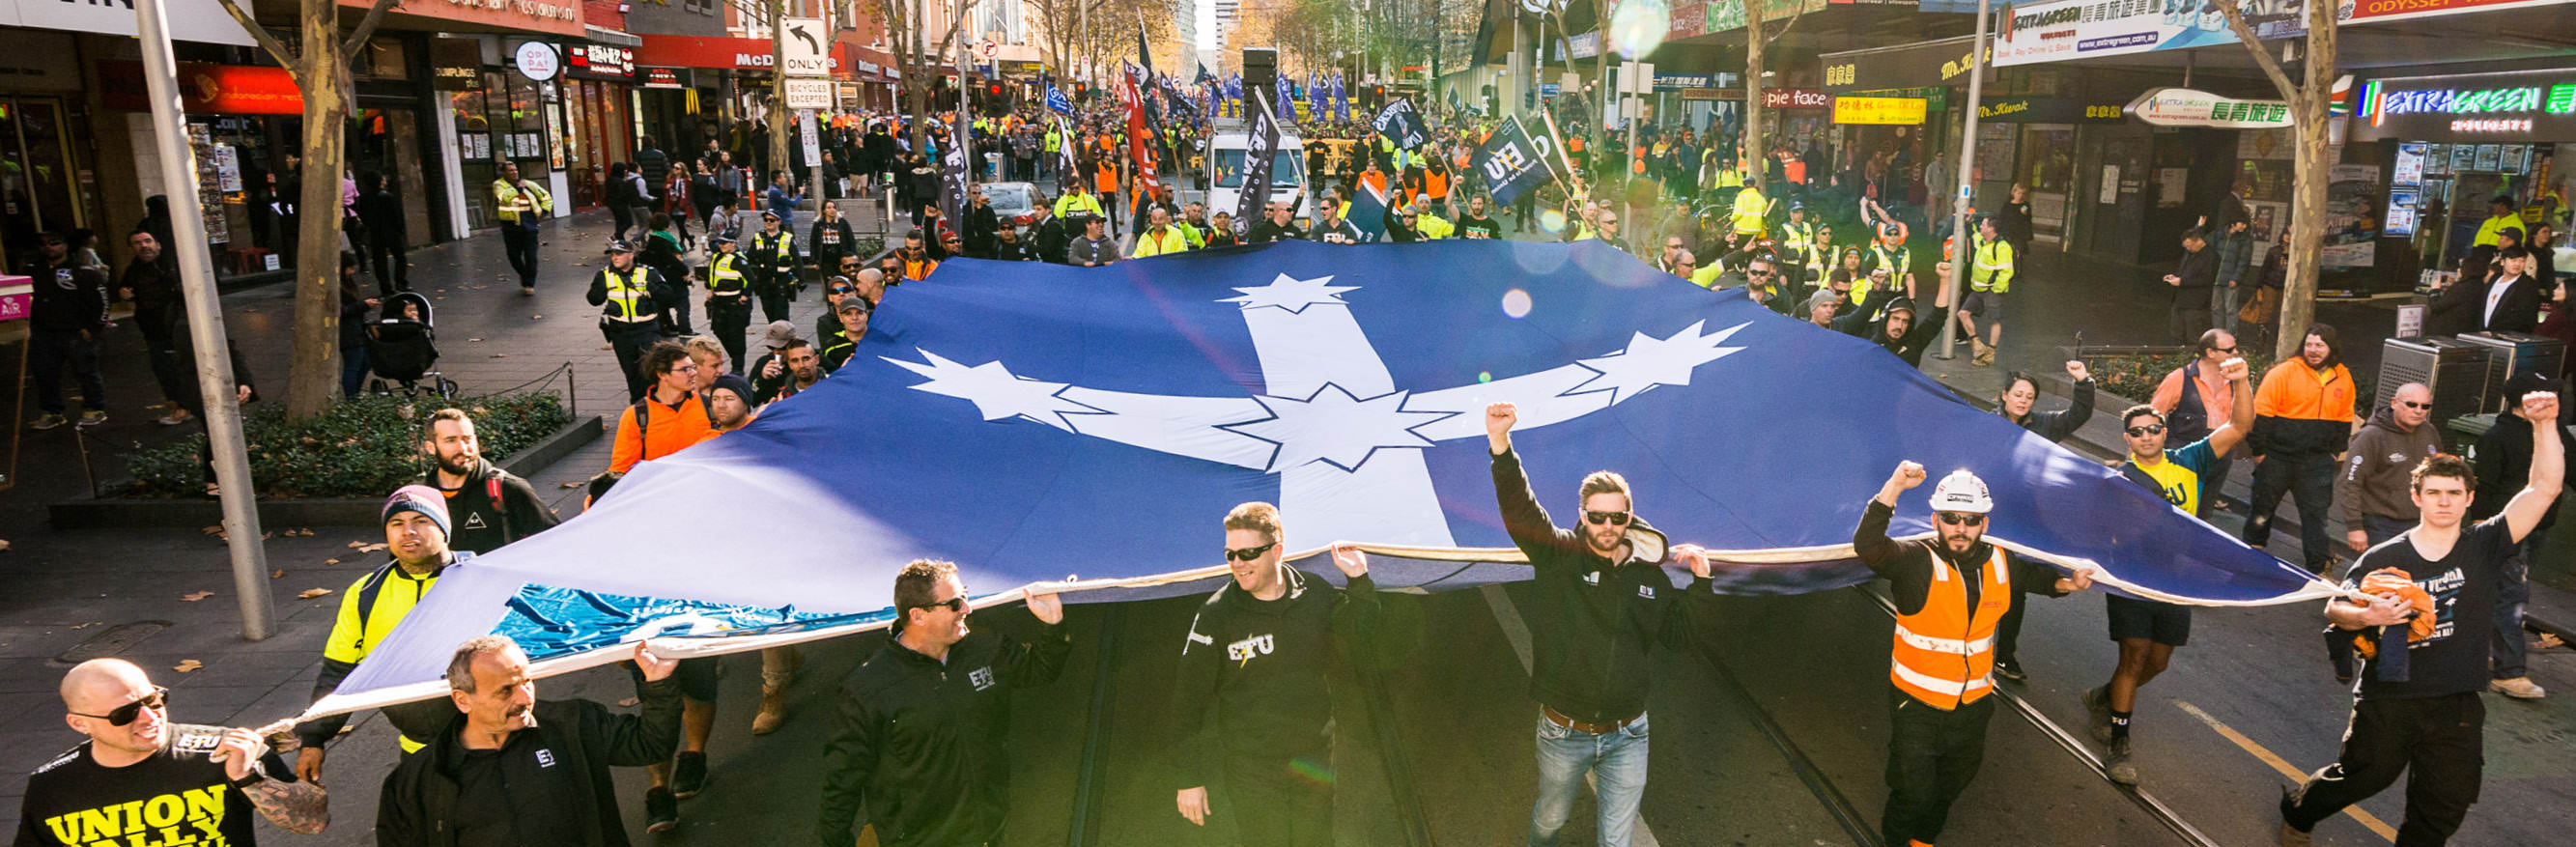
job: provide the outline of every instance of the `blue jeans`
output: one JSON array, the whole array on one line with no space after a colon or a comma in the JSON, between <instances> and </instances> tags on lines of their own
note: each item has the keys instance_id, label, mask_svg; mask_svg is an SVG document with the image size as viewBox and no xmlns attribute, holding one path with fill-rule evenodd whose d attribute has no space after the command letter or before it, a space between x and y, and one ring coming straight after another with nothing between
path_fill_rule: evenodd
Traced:
<instances>
[{"instance_id":1,"label":"blue jeans","mask_svg":"<svg viewBox=\"0 0 2576 847\"><path fill-rule=\"evenodd\" d=\"M2526 655L2528 647L2523 630L2523 615L2530 596L2528 581L2529 563L2535 559L2544 546L2546 535L2544 531L2534 531L2525 538L2502 566L2498 590L2492 650L2492 678L2499 680L2527 677Z\"/></svg>"},{"instance_id":2,"label":"blue jeans","mask_svg":"<svg viewBox=\"0 0 2576 847\"><path fill-rule=\"evenodd\" d=\"M341 377L344 398L353 398L359 395L365 378L370 370L368 350L364 346L342 349L343 365Z\"/></svg>"},{"instance_id":3,"label":"blue jeans","mask_svg":"<svg viewBox=\"0 0 2576 847\"><path fill-rule=\"evenodd\" d=\"M1559 726L1542 716L1538 719L1536 745L1540 786L1528 834L1531 847L1551 847L1564 826L1587 771L1595 775L1598 824L1597 843L1605 847L1627 847L1631 844L1648 771L1648 720L1642 713L1634 722L1611 733L1597 735Z\"/></svg>"}]
</instances>

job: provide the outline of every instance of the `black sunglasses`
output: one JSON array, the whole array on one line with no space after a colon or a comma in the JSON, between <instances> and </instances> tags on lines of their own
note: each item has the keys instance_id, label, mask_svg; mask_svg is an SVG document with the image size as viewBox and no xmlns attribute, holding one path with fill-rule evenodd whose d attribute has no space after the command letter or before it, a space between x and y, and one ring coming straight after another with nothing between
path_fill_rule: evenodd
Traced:
<instances>
[{"instance_id":1,"label":"black sunglasses","mask_svg":"<svg viewBox=\"0 0 2576 847\"><path fill-rule=\"evenodd\" d=\"M966 608L966 596L962 593L947 600L925 604L915 607L926 610L946 609L952 612L963 612Z\"/></svg>"},{"instance_id":2,"label":"black sunglasses","mask_svg":"<svg viewBox=\"0 0 2576 847\"><path fill-rule=\"evenodd\" d=\"M2163 424L2128 427L2124 430L2128 436L2141 437L2163 433L2166 429Z\"/></svg>"},{"instance_id":3,"label":"black sunglasses","mask_svg":"<svg viewBox=\"0 0 2576 847\"><path fill-rule=\"evenodd\" d=\"M2401 400L2397 401L2398 405L2417 410L2427 410L2433 407L2431 403L2421 403Z\"/></svg>"},{"instance_id":4,"label":"black sunglasses","mask_svg":"<svg viewBox=\"0 0 2576 847\"><path fill-rule=\"evenodd\" d=\"M1229 562L1238 561L1251 561L1257 559L1268 551L1278 546L1278 541L1254 547L1244 548L1229 548L1225 550L1225 556Z\"/></svg>"},{"instance_id":5,"label":"black sunglasses","mask_svg":"<svg viewBox=\"0 0 2576 847\"><path fill-rule=\"evenodd\" d=\"M1984 515L1969 513L1951 513L1945 512L1938 515L1939 520L1945 525L1974 527L1983 525L1986 519Z\"/></svg>"},{"instance_id":6,"label":"black sunglasses","mask_svg":"<svg viewBox=\"0 0 2576 847\"><path fill-rule=\"evenodd\" d=\"M106 720L113 726L122 727L130 725L138 719L142 711L146 709L160 710L166 707L168 688L156 686L152 693L101 715L72 712L74 716Z\"/></svg>"},{"instance_id":7,"label":"black sunglasses","mask_svg":"<svg viewBox=\"0 0 2576 847\"><path fill-rule=\"evenodd\" d=\"M1619 512L1603 512L1587 510L1583 513L1585 520L1589 523L1597 525L1605 524L1613 526L1625 526L1631 521L1631 513L1623 511Z\"/></svg>"},{"instance_id":8,"label":"black sunglasses","mask_svg":"<svg viewBox=\"0 0 2576 847\"><path fill-rule=\"evenodd\" d=\"M1747 276L1772 276L1777 274L1772 270L1747 270Z\"/></svg>"}]
</instances>

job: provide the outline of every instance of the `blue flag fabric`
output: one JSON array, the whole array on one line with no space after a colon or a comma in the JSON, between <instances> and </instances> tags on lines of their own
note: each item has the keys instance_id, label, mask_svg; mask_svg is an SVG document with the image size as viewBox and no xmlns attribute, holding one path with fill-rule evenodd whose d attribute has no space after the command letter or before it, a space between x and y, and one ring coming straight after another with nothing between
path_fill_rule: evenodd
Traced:
<instances>
[{"instance_id":1,"label":"blue flag fabric","mask_svg":"<svg viewBox=\"0 0 2576 847\"><path fill-rule=\"evenodd\" d=\"M1361 243L1373 243L1386 240L1385 219L1389 205L1386 197L1375 187L1365 182L1360 182L1353 187L1350 208L1345 217L1361 234Z\"/></svg>"},{"instance_id":2,"label":"blue flag fabric","mask_svg":"<svg viewBox=\"0 0 2576 847\"><path fill-rule=\"evenodd\" d=\"M1323 550L1335 541L1364 544L1381 588L1446 590L1529 578L1499 519L1482 421L1489 401L1518 403L1517 451L1537 494L1562 525L1575 522L1579 479L1603 467L1626 474L1641 514L1672 539L1715 550L1720 592L1748 595L1813 592L1867 581L1849 543L1864 506L1901 459L1981 474L1996 504L1987 538L2062 566L2095 568L2106 587L2143 597L2218 605L2274 604L2330 595L2336 588L2192 518L2114 472L1958 400L1938 383L1865 341L1774 314L1737 291L1707 292L1603 244L1444 240L1417 244L1340 246L1297 241L1176 254L1095 269L963 259L942 263L934 280L892 293L850 362L816 387L769 406L747 427L639 466L594 508L556 528L450 568L419 606L311 716L434 696L454 645L495 630L527 639L540 676L615 661L646 635L663 655L708 656L882 627L896 570L916 557L955 560L978 603L1012 601L1034 586L1082 603L1202 594L1226 577L1217 518L1244 500L1280 504L1294 564L1339 584ZM1928 485L1899 501L1895 534L1929 535ZM763 504L683 528L671 523L712 503Z\"/></svg>"},{"instance_id":3,"label":"blue flag fabric","mask_svg":"<svg viewBox=\"0 0 2576 847\"><path fill-rule=\"evenodd\" d=\"M1046 88L1045 103L1048 109L1067 116L1075 113L1068 97L1057 88L1051 84Z\"/></svg>"}]
</instances>

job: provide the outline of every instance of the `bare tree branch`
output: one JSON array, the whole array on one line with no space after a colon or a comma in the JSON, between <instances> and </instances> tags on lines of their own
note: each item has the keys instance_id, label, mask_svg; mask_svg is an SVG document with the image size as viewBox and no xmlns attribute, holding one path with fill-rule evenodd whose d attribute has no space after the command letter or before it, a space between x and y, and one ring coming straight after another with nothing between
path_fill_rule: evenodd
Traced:
<instances>
[{"instance_id":1,"label":"bare tree branch","mask_svg":"<svg viewBox=\"0 0 2576 847\"><path fill-rule=\"evenodd\" d=\"M375 0L373 5L345 41L342 48L343 59L353 63L380 23L385 12L391 7L400 5L403 0Z\"/></svg>"},{"instance_id":2,"label":"bare tree branch","mask_svg":"<svg viewBox=\"0 0 2576 847\"><path fill-rule=\"evenodd\" d=\"M1779 31L1763 38L1765 46L1775 43L1784 36L1802 19L1807 3L1801 2L1795 6L1795 11L1790 19L1781 25ZM1757 2L1760 0L1747 0L1747 2Z\"/></svg>"},{"instance_id":3,"label":"bare tree branch","mask_svg":"<svg viewBox=\"0 0 2576 847\"><path fill-rule=\"evenodd\" d=\"M2277 60L2266 50L2256 34L2245 20L2238 0L2214 0L2217 6L2224 16L2230 28L2234 32L2285 101L2297 101L2299 92L2298 86L2292 83Z\"/></svg>"},{"instance_id":4,"label":"bare tree branch","mask_svg":"<svg viewBox=\"0 0 2576 847\"><path fill-rule=\"evenodd\" d=\"M300 84L302 80L297 57L264 28L235 0L219 0L222 6L254 39L262 49Z\"/></svg>"}]
</instances>

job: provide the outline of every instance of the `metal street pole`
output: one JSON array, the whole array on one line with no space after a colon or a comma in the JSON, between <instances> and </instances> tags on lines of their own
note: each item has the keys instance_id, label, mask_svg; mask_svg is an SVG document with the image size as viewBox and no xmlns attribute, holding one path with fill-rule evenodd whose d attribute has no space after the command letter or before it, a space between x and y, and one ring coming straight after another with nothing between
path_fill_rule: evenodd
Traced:
<instances>
[{"instance_id":1,"label":"metal street pole","mask_svg":"<svg viewBox=\"0 0 2576 847\"><path fill-rule=\"evenodd\" d=\"M823 22L825 45L824 56L828 66L838 43L837 29L831 16L832 9L829 4L817 2L812 8ZM816 199L817 221L822 205L830 202L824 183L824 173L819 154L809 161L810 178L813 186L811 195ZM824 147L819 141L829 126L822 117L832 110L828 108L815 110L815 117L818 140L818 153ZM824 78L833 91L832 106L837 106L837 84L830 82L831 77L827 74ZM828 269L824 272L827 277L833 273L835 269Z\"/></svg>"},{"instance_id":2,"label":"metal street pole","mask_svg":"<svg viewBox=\"0 0 2576 847\"><path fill-rule=\"evenodd\" d=\"M266 563L227 340L211 274L212 262L203 234L207 231L197 193L198 172L193 150L186 133L163 0L138 0L139 34L153 126L160 150L160 174L169 203L181 286L214 463L244 639L253 641L266 640L276 629Z\"/></svg>"},{"instance_id":3,"label":"metal street pole","mask_svg":"<svg viewBox=\"0 0 2576 847\"><path fill-rule=\"evenodd\" d=\"M967 58L971 50L972 34L965 26L967 0L958 0L956 13L958 20L953 28L960 32L957 59L957 78L959 101L959 110L955 125L956 144L964 163L966 184L972 185L978 172L971 142L972 113L969 103L970 90L968 86ZM949 222L961 233L965 231L964 221ZM961 203L960 218L964 217L970 207Z\"/></svg>"},{"instance_id":4,"label":"metal street pole","mask_svg":"<svg viewBox=\"0 0 2576 847\"><path fill-rule=\"evenodd\" d=\"M1973 186L1976 149L1981 104L1982 82L1989 54L1988 37L1991 0L1980 0L1972 45L1972 61L1964 120L1962 154L1954 168L1958 176L1956 192L1952 199L1951 230L1954 245L1950 272L1941 280L1943 299L1955 305L1974 251L1974 236L1965 229L1968 202ZM1945 315L1936 348L1937 355L1944 360L1954 359L1958 320L1955 315Z\"/></svg>"}]
</instances>

